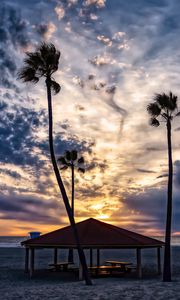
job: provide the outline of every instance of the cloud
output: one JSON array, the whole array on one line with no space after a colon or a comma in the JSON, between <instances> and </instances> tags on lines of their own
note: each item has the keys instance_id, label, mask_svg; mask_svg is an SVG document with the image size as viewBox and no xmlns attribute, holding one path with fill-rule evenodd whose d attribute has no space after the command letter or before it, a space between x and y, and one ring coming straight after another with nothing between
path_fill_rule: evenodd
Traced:
<instances>
[{"instance_id":1,"label":"cloud","mask_svg":"<svg viewBox=\"0 0 180 300\"><path fill-rule=\"evenodd\" d=\"M0 174L6 174L14 178L15 179L21 179L21 175L16 171L13 171L9 169L0 169Z\"/></svg>"},{"instance_id":2,"label":"cloud","mask_svg":"<svg viewBox=\"0 0 180 300\"><path fill-rule=\"evenodd\" d=\"M58 20L64 19L62 18L65 16L65 12L64 8L60 6L56 6L55 9L55 11L58 17Z\"/></svg>"},{"instance_id":3,"label":"cloud","mask_svg":"<svg viewBox=\"0 0 180 300\"><path fill-rule=\"evenodd\" d=\"M180 127L179 127L175 129L173 130L175 131L180 131Z\"/></svg>"},{"instance_id":4,"label":"cloud","mask_svg":"<svg viewBox=\"0 0 180 300\"><path fill-rule=\"evenodd\" d=\"M61 155L67 150L71 151L71 150L75 149L79 152L92 154L92 150L95 144L94 141L83 140L77 139L79 138L75 135L71 136L64 136L60 133L57 133L54 139L54 144L57 156L60 155Z\"/></svg>"},{"instance_id":5,"label":"cloud","mask_svg":"<svg viewBox=\"0 0 180 300\"><path fill-rule=\"evenodd\" d=\"M57 29L54 23L53 22L49 22L48 24L44 23L36 25L33 26L37 32L41 37L47 41L52 38L53 34L55 33Z\"/></svg>"},{"instance_id":6,"label":"cloud","mask_svg":"<svg viewBox=\"0 0 180 300\"><path fill-rule=\"evenodd\" d=\"M1 194L0 200L1 214L1 219L14 220L22 221L31 222L39 224L55 224L55 225L60 223L60 219L58 215L61 209L61 204L58 202L52 199L47 200L41 199L35 196L19 195L12 194L6 195Z\"/></svg>"},{"instance_id":7,"label":"cloud","mask_svg":"<svg viewBox=\"0 0 180 300\"><path fill-rule=\"evenodd\" d=\"M116 60L113 58L112 58L110 54L106 53L105 53L101 55L97 55L91 59L89 59L89 62L94 65L98 67L102 67L108 65L112 65L116 63Z\"/></svg>"},{"instance_id":8,"label":"cloud","mask_svg":"<svg viewBox=\"0 0 180 300\"><path fill-rule=\"evenodd\" d=\"M136 223L134 224L134 230L136 230L136 224L137 224L138 227L139 220L142 228L146 223L148 221L152 222L153 227L158 231L162 230L161 233L165 230L165 226L166 206L166 191L157 189L153 188L155 189L150 189L144 192L125 195L124 205L126 210L133 212L132 217L132 219L136 219ZM154 228L149 228L150 231ZM141 221L142 216L143 216L143 220Z\"/></svg>"},{"instance_id":9,"label":"cloud","mask_svg":"<svg viewBox=\"0 0 180 300\"><path fill-rule=\"evenodd\" d=\"M27 46L28 42L29 42L28 38L26 34L27 26L27 22L21 18L21 13L12 6L2 4L1 5L1 14L0 12L1 20L1 34L3 38L3 42L5 43L10 40L16 48L18 46L24 47Z\"/></svg>"},{"instance_id":10,"label":"cloud","mask_svg":"<svg viewBox=\"0 0 180 300\"><path fill-rule=\"evenodd\" d=\"M168 174L163 174L161 175L160 175L156 178L160 179L158 178L164 178L168 177Z\"/></svg>"},{"instance_id":11,"label":"cloud","mask_svg":"<svg viewBox=\"0 0 180 300\"><path fill-rule=\"evenodd\" d=\"M16 77L17 67L17 52L22 48L26 48L29 43L29 37L27 31L27 23L23 18L22 20L21 14L19 10L10 5L6 5L2 2L0 5L0 20L1 18L0 33L1 44L0 47L0 66L1 70L0 87L10 89L14 89L18 93L19 91L14 79Z\"/></svg>"},{"instance_id":12,"label":"cloud","mask_svg":"<svg viewBox=\"0 0 180 300\"><path fill-rule=\"evenodd\" d=\"M44 153L44 155L49 156L48 137L44 140L39 136L38 138L38 133L43 130L47 130L47 116L44 110L37 111L23 107L12 107L10 112L10 108L1 101L0 120L0 135L1 151L0 158L1 162L9 163L13 163L16 165L34 165L41 168L44 163L35 149L39 149L40 153ZM81 141L76 135L68 137L65 133L61 132L56 134L54 141L55 149L58 155L62 154L65 150L69 150L76 149L79 151L91 153L95 142L89 141ZM67 129L69 126L66 121L66 126L62 129Z\"/></svg>"},{"instance_id":13,"label":"cloud","mask_svg":"<svg viewBox=\"0 0 180 300\"><path fill-rule=\"evenodd\" d=\"M91 161L92 162L87 162L85 166L85 170L88 172L93 170L96 169L96 172L100 172L99 171L103 173L105 172L108 167L107 161L106 160L102 161L99 159L95 157L90 156L92 157L90 157ZM98 169L100 170L97 170Z\"/></svg>"},{"instance_id":14,"label":"cloud","mask_svg":"<svg viewBox=\"0 0 180 300\"><path fill-rule=\"evenodd\" d=\"M137 172L144 173L151 173L149 174L153 173L157 173L155 171L144 169L139 168L135 170L139 171Z\"/></svg>"},{"instance_id":15,"label":"cloud","mask_svg":"<svg viewBox=\"0 0 180 300\"><path fill-rule=\"evenodd\" d=\"M97 38L97 40L101 41L101 42L109 47L113 46L112 45L112 42L110 38L106 37L103 35L98 35Z\"/></svg>"},{"instance_id":16,"label":"cloud","mask_svg":"<svg viewBox=\"0 0 180 300\"><path fill-rule=\"evenodd\" d=\"M46 106L44 100L46 96L43 84L39 83L37 86L25 85L16 81L17 68L22 64L23 51L33 49L43 39L52 41L62 53L60 61L59 70L55 75L56 80L62 84L62 92L53 99L55 149L58 156L66 150L76 148L84 154L88 161L87 171L82 178L77 176L76 180L77 190L77 213L79 218L91 214L98 218L99 212L92 208L93 204L107 201L100 213L110 216L110 221L143 230L164 228L164 223L159 220L162 216L152 209L150 205L157 198L157 210L160 211L162 201L164 210L166 180L158 180L156 176L167 173L167 158L166 127L162 126L156 130L149 127L146 107L154 92L165 91L170 88L178 94L179 90L178 79L179 70L178 49L180 32L178 11L180 7L179 1L160 0L156 1L132 1L131 5L125 0L99 1L73 0L49 1L30 1L25 4L19 0L1 4L1 16L0 35L1 39L0 56L0 64L2 72L0 96L2 100L0 104L1 180L1 190L5 193L16 193L28 195L46 200L49 196L59 197L59 192L57 187L49 157ZM173 135L173 157L178 161L179 146L180 142L178 131L174 130ZM179 168L176 162L174 178L175 200L179 189ZM68 193L70 189L69 174L65 173L65 179ZM176 212L175 219L178 225L179 210L175 204ZM174 128L179 129L179 120L175 120ZM57 209L52 203L52 210ZM34 201L31 207L36 207ZM38 218L43 221L43 215ZM117 135L121 138L119 142Z\"/></svg>"},{"instance_id":17,"label":"cloud","mask_svg":"<svg viewBox=\"0 0 180 300\"><path fill-rule=\"evenodd\" d=\"M33 148L39 145L36 139L35 134L40 127L46 125L46 115L43 109L39 113L32 109L28 109L24 107L20 107L18 108L15 106L10 109L9 107L5 106L0 112L0 135L1 151L0 158L1 162L7 163L13 163L17 165L42 165L42 161L37 158L36 155L33 155Z\"/></svg>"},{"instance_id":18,"label":"cloud","mask_svg":"<svg viewBox=\"0 0 180 300\"><path fill-rule=\"evenodd\" d=\"M106 0L84 0L83 5L86 6L90 6L94 5L98 8L102 8L105 7Z\"/></svg>"},{"instance_id":19,"label":"cloud","mask_svg":"<svg viewBox=\"0 0 180 300\"><path fill-rule=\"evenodd\" d=\"M177 188L180 188L180 160L176 160L174 163L175 169L175 175L174 179L175 185Z\"/></svg>"}]
</instances>

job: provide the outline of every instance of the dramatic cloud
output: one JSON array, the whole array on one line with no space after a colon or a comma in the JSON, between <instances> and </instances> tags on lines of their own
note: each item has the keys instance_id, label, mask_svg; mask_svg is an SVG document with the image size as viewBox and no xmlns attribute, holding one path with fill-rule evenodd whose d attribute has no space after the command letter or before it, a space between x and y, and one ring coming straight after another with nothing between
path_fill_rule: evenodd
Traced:
<instances>
[{"instance_id":1,"label":"dramatic cloud","mask_svg":"<svg viewBox=\"0 0 180 300\"><path fill-rule=\"evenodd\" d=\"M143 169L138 168L137 171L143 173L157 173L154 171Z\"/></svg>"},{"instance_id":2,"label":"dramatic cloud","mask_svg":"<svg viewBox=\"0 0 180 300\"><path fill-rule=\"evenodd\" d=\"M55 23L50 22L47 24L41 24L34 26L35 29L40 36L42 36L43 39L47 41L49 40L56 31L57 29L55 25L53 24Z\"/></svg>"},{"instance_id":3,"label":"dramatic cloud","mask_svg":"<svg viewBox=\"0 0 180 300\"><path fill-rule=\"evenodd\" d=\"M29 38L27 32L27 23L21 16L21 12L13 7L2 3L0 5L0 17L1 21L0 30L0 38L1 42L0 49L0 65L1 71L0 86L4 87L8 89L10 88L15 89L18 93L18 89L14 80L16 76L17 66L17 61L14 59L18 57L18 50L27 48L29 42Z\"/></svg>"},{"instance_id":4,"label":"dramatic cloud","mask_svg":"<svg viewBox=\"0 0 180 300\"><path fill-rule=\"evenodd\" d=\"M37 112L33 110L21 107L20 109L14 106L10 107L12 108L1 109L0 114L0 138L1 148L0 161L3 162L13 163L17 165L24 165L41 164L41 161L34 155L33 151L36 146L38 146L39 142L37 142L35 134L40 126L46 126L46 116L44 111ZM3 107L3 103L2 101L1 107Z\"/></svg>"},{"instance_id":5,"label":"dramatic cloud","mask_svg":"<svg viewBox=\"0 0 180 300\"><path fill-rule=\"evenodd\" d=\"M84 6L89 6L94 5L99 8L101 8L105 6L105 4L106 0L86 0L83 2Z\"/></svg>"},{"instance_id":6,"label":"dramatic cloud","mask_svg":"<svg viewBox=\"0 0 180 300\"><path fill-rule=\"evenodd\" d=\"M57 15L59 20L63 19L63 18L65 15L65 10L62 8L64 7L58 6L56 8L55 6L55 11Z\"/></svg>"},{"instance_id":7,"label":"dramatic cloud","mask_svg":"<svg viewBox=\"0 0 180 300\"><path fill-rule=\"evenodd\" d=\"M1 219L12 220L16 220L30 222L38 224L48 224L53 224L55 225L59 223L58 213L60 212L60 205L57 201L49 199L50 200L46 200L31 196L18 196L13 194L11 195L1 195L0 201L1 213Z\"/></svg>"},{"instance_id":8,"label":"dramatic cloud","mask_svg":"<svg viewBox=\"0 0 180 300\"><path fill-rule=\"evenodd\" d=\"M17 71L22 65L25 51L33 51L41 41L52 42L61 52L59 70L53 75L61 85L61 92L53 98L54 144L57 157L67 150L76 149L84 155L86 162L86 172L81 176L77 172L75 182L75 208L77 221L91 216L133 229L149 234L163 234L165 217L167 176L168 172L166 127L163 122L159 128L150 128L146 108L155 93L172 91L179 96L179 48L180 36L179 13L180 5L179 1L161 0L154 1L94 0L70 0L36 1L8 0L0 4L0 15L1 19L0 30L0 65L1 71L0 90L0 179L2 215L1 224L3 228L10 222L12 228L19 228L18 234L22 234L35 227L30 222L32 217L42 231L51 229L56 225L68 223L51 165L49 154L47 105L45 85L42 79L37 85L25 84L17 81ZM172 133L174 168L174 232L180 231L178 218L180 214L178 198L180 179L179 157L180 143L179 130L180 126L178 118L173 123ZM67 169L62 175L69 196L71 196L71 176ZM56 202L60 200L60 211ZM16 233L9 229L10 234Z\"/></svg>"},{"instance_id":9,"label":"dramatic cloud","mask_svg":"<svg viewBox=\"0 0 180 300\"><path fill-rule=\"evenodd\" d=\"M146 222L152 222L151 227L148 225L146 229L146 232L152 235L158 232L162 235L164 234L165 228L166 209L167 201L167 193L166 189L159 189L157 194L157 188L151 188L144 192L140 192L137 194L130 194L126 195L126 199L123 203L128 211L133 212L131 216L133 225L131 228L133 228L139 231L143 231L142 227L144 227ZM176 232L180 230L180 225L178 222L178 218L180 210L179 197L179 190L174 190L173 201L174 208L173 217L174 219L173 224L173 228ZM138 227L139 221L141 225L141 229ZM142 219L142 215L144 216Z\"/></svg>"}]
</instances>

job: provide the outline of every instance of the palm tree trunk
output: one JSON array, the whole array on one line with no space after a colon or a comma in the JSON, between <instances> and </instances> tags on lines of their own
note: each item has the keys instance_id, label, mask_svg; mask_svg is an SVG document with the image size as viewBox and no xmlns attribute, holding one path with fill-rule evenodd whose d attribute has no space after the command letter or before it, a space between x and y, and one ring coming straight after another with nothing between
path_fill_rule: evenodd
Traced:
<instances>
[{"instance_id":1,"label":"palm tree trunk","mask_svg":"<svg viewBox=\"0 0 180 300\"><path fill-rule=\"evenodd\" d=\"M71 174L72 186L71 184L72 188L72 194L71 203L71 207L73 216L74 218L74 166L72 161L71 168ZM68 256L68 262L72 262L73 264L74 260L73 249L69 249Z\"/></svg>"},{"instance_id":2,"label":"palm tree trunk","mask_svg":"<svg viewBox=\"0 0 180 300\"><path fill-rule=\"evenodd\" d=\"M71 205L73 217L74 217L74 166L72 163L72 169L71 167L72 173L72 204Z\"/></svg>"},{"instance_id":3,"label":"palm tree trunk","mask_svg":"<svg viewBox=\"0 0 180 300\"><path fill-rule=\"evenodd\" d=\"M168 160L169 172L168 179L167 204L167 209L166 228L165 244L164 259L163 279L164 282L170 282L171 280L171 229L172 209L172 193L173 175L173 171L172 154L171 135L171 122L169 119L167 122L167 131L168 151Z\"/></svg>"},{"instance_id":4,"label":"palm tree trunk","mask_svg":"<svg viewBox=\"0 0 180 300\"><path fill-rule=\"evenodd\" d=\"M91 279L89 275L85 257L83 249L81 246L78 233L74 219L72 212L66 192L60 175L55 156L53 142L53 122L52 107L51 88L50 81L50 77L46 79L47 94L48 102L48 106L49 126L49 141L50 153L53 167L54 171L59 187L65 206L73 232L76 243L79 256L79 259L83 269L83 274L87 285L92 285Z\"/></svg>"}]
</instances>

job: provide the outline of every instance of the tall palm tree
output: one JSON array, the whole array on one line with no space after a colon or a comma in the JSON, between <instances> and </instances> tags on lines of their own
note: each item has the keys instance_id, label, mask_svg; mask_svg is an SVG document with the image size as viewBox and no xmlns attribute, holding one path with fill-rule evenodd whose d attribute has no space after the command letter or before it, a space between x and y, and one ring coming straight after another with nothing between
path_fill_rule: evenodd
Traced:
<instances>
[{"instance_id":1,"label":"tall palm tree","mask_svg":"<svg viewBox=\"0 0 180 300\"><path fill-rule=\"evenodd\" d=\"M71 150L73 151L66 151L62 157L61 155L58 159L58 161L60 165L60 170L65 170L69 168L71 169L71 207L73 216L74 218L74 196L75 192L74 185L74 173L75 169L83 173L85 172L84 163L84 158L81 156L80 158L77 151L75 150ZM73 249L69 249L68 261L71 262L75 261L74 260L73 253Z\"/></svg>"},{"instance_id":2,"label":"tall palm tree","mask_svg":"<svg viewBox=\"0 0 180 300\"><path fill-rule=\"evenodd\" d=\"M59 93L61 88L59 84L54 80L52 76L58 69L59 60L60 56L60 52L57 50L53 44L42 43L36 50L35 52L27 52L26 57L24 61L24 67L20 70L18 74L18 78L25 82L31 82L35 84L40 80L38 79L44 78L46 86L47 94L48 107L49 125L49 144L51 159L54 171L56 178L65 206L69 219L72 228L78 251L80 262L82 266L83 272L84 277L87 285L91 285L92 283L88 272L85 255L80 243L78 233L75 222L66 192L65 188L60 175L56 160L53 143L53 125L52 102L52 91L55 94Z\"/></svg>"},{"instance_id":3,"label":"tall palm tree","mask_svg":"<svg viewBox=\"0 0 180 300\"><path fill-rule=\"evenodd\" d=\"M165 122L167 129L168 156L168 177L167 200L167 212L166 223L165 244L164 260L163 277L163 281L171 281L171 234L172 212L172 199L173 177L173 168L172 155L171 132L171 124L174 117L179 116L178 110L177 103L178 98L170 92L169 94L155 94L152 104L151 102L147 107L147 111L151 117L150 122L151 125L157 127L159 126L161 121Z\"/></svg>"}]
</instances>

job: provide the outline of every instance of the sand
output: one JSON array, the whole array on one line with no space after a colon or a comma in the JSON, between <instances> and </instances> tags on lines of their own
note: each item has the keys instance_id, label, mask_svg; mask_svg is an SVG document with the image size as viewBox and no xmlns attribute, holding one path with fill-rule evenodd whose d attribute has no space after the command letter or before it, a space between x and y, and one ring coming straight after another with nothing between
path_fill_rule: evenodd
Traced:
<instances>
[{"instance_id":1,"label":"sand","mask_svg":"<svg viewBox=\"0 0 180 300\"><path fill-rule=\"evenodd\" d=\"M82 282L78 282L76 274L68 275L70 274L53 273L45 270L48 262L51 262L51 253L45 250L43 252L36 255L36 267L38 268L33 279L29 279L28 275L23 272L23 259L24 253L23 249L11 248L12 249L0 248L0 299L8 300L21 299L37 300L56 299L64 300L68 299L91 299L95 300L112 299L128 299L159 300L163 299L174 300L180 300L180 247L173 247L173 256L174 260L173 267L173 282L169 283L163 283L161 276L156 276L156 262L154 252L146 252L143 258L144 273L144 277L142 280L138 280L134 275L124 278L103 278L93 279L93 286L87 286ZM132 255L132 251L128 253L116 254L126 259ZM115 253L102 254L102 260L115 254ZM65 254L61 253L61 259Z\"/></svg>"}]
</instances>

